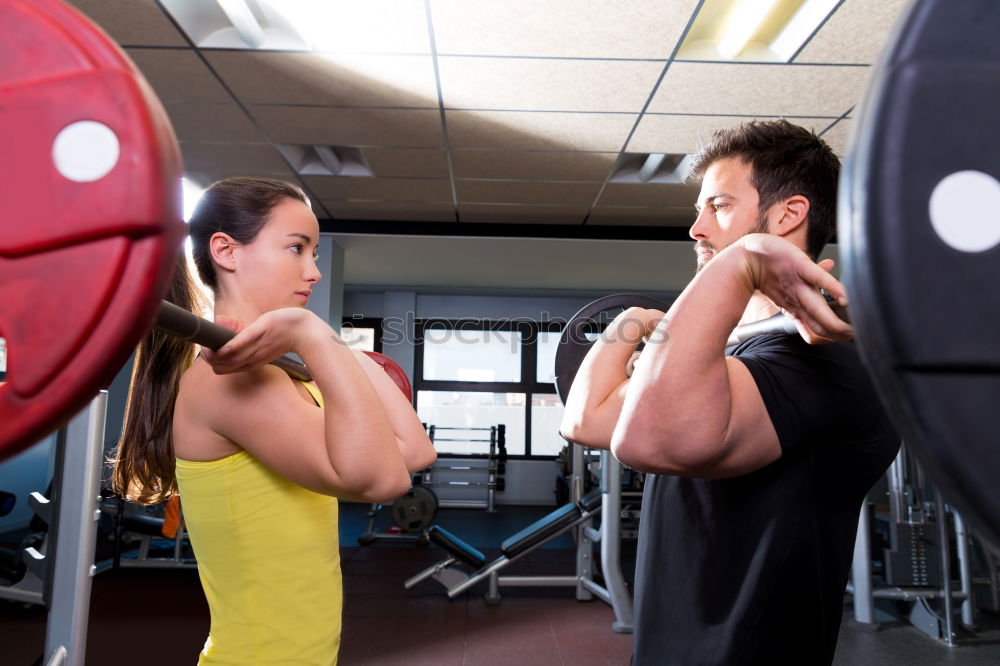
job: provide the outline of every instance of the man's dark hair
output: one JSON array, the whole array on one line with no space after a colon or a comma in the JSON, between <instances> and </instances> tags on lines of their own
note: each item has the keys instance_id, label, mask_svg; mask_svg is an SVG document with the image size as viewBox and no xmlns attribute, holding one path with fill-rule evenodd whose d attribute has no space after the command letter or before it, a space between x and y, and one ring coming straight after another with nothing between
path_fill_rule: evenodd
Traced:
<instances>
[{"instance_id":1,"label":"man's dark hair","mask_svg":"<svg viewBox=\"0 0 1000 666\"><path fill-rule=\"evenodd\" d=\"M692 175L699 180L712 163L724 158L737 158L751 166L751 182L759 194L759 211L761 215L777 202L795 195L805 196L810 204L807 222L807 252L814 260L834 235L836 228L836 201L840 162L826 142L809 130L781 119L762 121L750 121L733 128L716 131L709 143L696 155Z\"/></svg>"}]
</instances>

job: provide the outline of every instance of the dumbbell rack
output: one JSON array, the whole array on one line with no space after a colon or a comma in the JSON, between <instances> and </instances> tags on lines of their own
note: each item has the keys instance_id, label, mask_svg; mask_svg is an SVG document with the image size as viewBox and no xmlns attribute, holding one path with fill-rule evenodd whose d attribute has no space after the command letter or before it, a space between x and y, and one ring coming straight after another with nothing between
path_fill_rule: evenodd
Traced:
<instances>
[{"instance_id":1,"label":"dumbbell rack","mask_svg":"<svg viewBox=\"0 0 1000 666\"><path fill-rule=\"evenodd\" d=\"M441 427L433 425L427 425L428 436L432 443L442 442L488 444L488 451L485 461L485 465L445 458L440 458L430 467L414 477L414 485L430 486L438 496L438 505L442 508L467 508L484 509L491 513L495 511L495 496L497 491L501 492L506 488L504 478L507 455L504 424L486 427ZM448 497L449 493L456 494L469 489L482 489L482 499ZM459 437L438 437L440 431L456 432L489 433L488 438L474 435L467 438Z\"/></svg>"}]
</instances>

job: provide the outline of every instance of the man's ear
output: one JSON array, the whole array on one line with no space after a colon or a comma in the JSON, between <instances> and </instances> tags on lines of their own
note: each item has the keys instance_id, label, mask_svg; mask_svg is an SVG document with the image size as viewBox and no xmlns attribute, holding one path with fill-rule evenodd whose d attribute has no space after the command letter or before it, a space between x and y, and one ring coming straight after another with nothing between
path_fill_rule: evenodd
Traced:
<instances>
[{"instance_id":1,"label":"man's ear","mask_svg":"<svg viewBox=\"0 0 1000 666\"><path fill-rule=\"evenodd\" d=\"M230 236L222 232L216 232L211 237L209 241L209 246L212 258L215 264L227 270L235 270L236 262L234 250L239 244Z\"/></svg>"},{"instance_id":2,"label":"man's ear","mask_svg":"<svg viewBox=\"0 0 1000 666\"><path fill-rule=\"evenodd\" d=\"M800 228L804 228L810 207L809 199L802 195L793 195L777 205L780 215L771 227L771 233L780 236L785 236Z\"/></svg>"}]
</instances>

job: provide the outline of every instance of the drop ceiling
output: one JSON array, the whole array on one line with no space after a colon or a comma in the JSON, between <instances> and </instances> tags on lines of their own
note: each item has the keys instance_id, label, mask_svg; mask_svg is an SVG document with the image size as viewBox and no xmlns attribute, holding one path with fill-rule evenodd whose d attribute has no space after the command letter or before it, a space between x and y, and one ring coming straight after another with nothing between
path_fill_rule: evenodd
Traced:
<instances>
[{"instance_id":1,"label":"drop ceiling","mask_svg":"<svg viewBox=\"0 0 1000 666\"><path fill-rule=\"evenodd\" d=\"M677 182L623 182L614 174L630 156L657 153L681 155L695 151L715 130L753 118L786 118L820 133L841 156L871 67L905 4L905 0L843 0L788 63L688 59L681 46L702 12L723 4L723 0L632 0L626 4L596 0L419 0L330 2L319 26L324 49L242 47L223 31L207 36L220 12L213 0L72 0L121 44L160 95L180 142L188 178L203 186L233 174L271 176L297 183L307 191L324 231L336 235L350 253L348 238L361 235L468 236L473 248L484 236L683 241L697 188ZM290 156L316 145L349 148L365 164L366 176L301 174Z\"/></svg>"}]
</instances>

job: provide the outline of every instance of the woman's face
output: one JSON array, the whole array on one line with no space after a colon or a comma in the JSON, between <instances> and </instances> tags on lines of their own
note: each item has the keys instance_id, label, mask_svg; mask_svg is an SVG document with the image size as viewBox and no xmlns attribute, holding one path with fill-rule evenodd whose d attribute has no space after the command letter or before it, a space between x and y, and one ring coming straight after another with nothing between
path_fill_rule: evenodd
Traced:
<instances>
[{"instance_id":1,"label":"woman's face","mask_svg":"<svg viewBox=\"0 0 1000 666\"><path fill-rule=\"evenodd\" d=\"M237 251L237 266L241 295L263 312L285 307L304 307L308 301L314 284L322 277L316 265L319 237L319 227L316 217L304 203L291 198L285 198L272 208L268 221L250 244L239 247Z\"/></svg>"}]
</instances>

